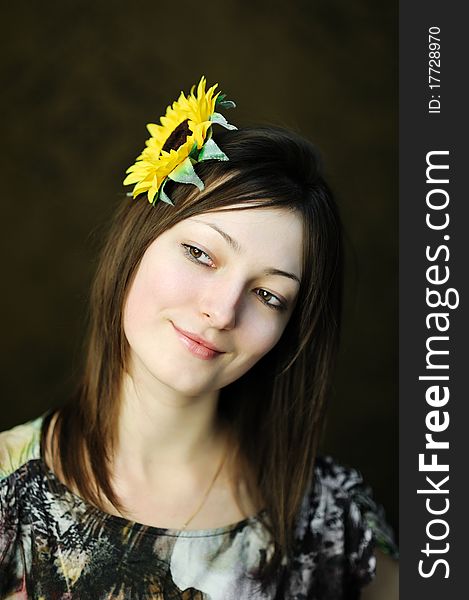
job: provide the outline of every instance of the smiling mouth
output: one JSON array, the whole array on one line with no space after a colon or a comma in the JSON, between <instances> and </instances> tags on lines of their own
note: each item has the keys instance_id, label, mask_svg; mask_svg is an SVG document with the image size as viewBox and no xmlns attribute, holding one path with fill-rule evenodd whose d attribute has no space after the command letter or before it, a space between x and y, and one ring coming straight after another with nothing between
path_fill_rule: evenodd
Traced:
<instances>
[{"instance_id":1,"label":"smiling mouth","mask_svg":"<svg viewBox=\"0 0 469 600\"><path fill-rule=\"evenodd\" d=\"M171 322L176 333L179 339L186 349L198 358L205 360L209 360L217 357L225 353L217 349L212 345L204 345L208 343L198 336L180 329Z\"/></svg>"}]
</instances>

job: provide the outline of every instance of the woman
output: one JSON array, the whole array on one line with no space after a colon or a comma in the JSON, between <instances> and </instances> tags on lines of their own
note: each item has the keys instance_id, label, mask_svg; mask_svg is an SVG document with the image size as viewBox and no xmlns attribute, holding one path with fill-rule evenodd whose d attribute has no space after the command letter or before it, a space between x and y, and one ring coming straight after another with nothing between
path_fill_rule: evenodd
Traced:
<instances>
[{"instance_id":1,"label":"woman","mask_svg":"<svg viewBox=\"0 0 469 600\"><path fill-rule=\"evenodd\" d=\"M83 373L75 397L59 410L1 435L0 598L253 598L358 598L363 585L373 578L375 544L393 554L392 537L358 473L315 455L339 337L342 273L341 228L337 210L312 146L299 136L276 128L250 128L238 131L217 111L234 105L205 86L204 77L196 90L174 102L159 125L148 125L151 136L124 183L134 184L133 198L119 207L101 255L93 287ZM213 132L216 123L226 128Z\"/></svg>"}]
</instances>

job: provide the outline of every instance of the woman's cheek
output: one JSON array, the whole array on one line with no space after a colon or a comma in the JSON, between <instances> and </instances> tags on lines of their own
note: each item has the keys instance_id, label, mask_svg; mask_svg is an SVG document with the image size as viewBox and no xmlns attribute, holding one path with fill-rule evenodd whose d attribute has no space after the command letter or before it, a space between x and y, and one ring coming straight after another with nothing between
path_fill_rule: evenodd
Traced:
<instances>
[{"instance_id":1,"label":"woman's cheek","mask_svg":"<svg viewBox=\"0 0 469 600\"><path fill-rule=\"evenodd\" d=\"M236 368L234 372L230 373L230 379L228 383L230 383L243 375L248 371L264 356L274 347L280 338L283 329L268 321L262 323L258 321L249 328L243 329L242 335L238 336L238 348L241 352L242 360L236 363Z\"/></svg>"},{"instance_id":2,"label":"woman's cheek","mask_svg":"<svg viewBox=\"0 0 469 600\"><path fill-rule=\"evenodd\" d=\"M273 348L280 338L284 328L283 324L281 323L276 314L268 314L273 310L263 306L258 307L253 306L246 321L245 336L245 342L246 346L251 348L257 356L257 360L263 356ZM267 314L263 314L265 310Z\"/></svg>"},{"instance_id":3,"label":"woman's cheek","mask_svg":"<svg viewBox=\"0 0 469 600\"><path fill-rule=\"evenodd\" d=\"M200 278L189 266L179 261L173 261L160 265L154 276L153 295L154 301L160 305L170 302L175 302L179 305L183 299L193 297Z\"/></svg>"}]
</instances>

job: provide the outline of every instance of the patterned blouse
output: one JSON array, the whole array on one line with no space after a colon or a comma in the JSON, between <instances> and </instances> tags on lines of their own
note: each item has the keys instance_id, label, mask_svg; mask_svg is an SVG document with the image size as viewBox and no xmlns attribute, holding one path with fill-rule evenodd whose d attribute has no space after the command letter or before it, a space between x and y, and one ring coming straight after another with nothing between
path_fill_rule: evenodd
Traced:
<instances>
[{"instance_id":1,"label":"patterned blouse","mask_svg":"<svg viewBox=\"0 0 469 600\"><path fill-rule=\"evenodd\" d=\"M269 537L258 517L252 517L230 526L204 530L182 531L147 526L102 512L73 493L49 470L40 454L41 418L0 434L0 599L67 600L71 599L114 600L176 599L219 600L265 600L269 599L314 600L359 599L361 587L372 579L375 570L374 545L392 555L397 555L391 532L384 520L382 509L375 503L357 471L340 466L328 457L317 459L313 484L305 496L296 527L296 548L293 564L282 573L277 584L263 591L255 575L259 563L269 557Z\"/></svg>"}]
</instances>

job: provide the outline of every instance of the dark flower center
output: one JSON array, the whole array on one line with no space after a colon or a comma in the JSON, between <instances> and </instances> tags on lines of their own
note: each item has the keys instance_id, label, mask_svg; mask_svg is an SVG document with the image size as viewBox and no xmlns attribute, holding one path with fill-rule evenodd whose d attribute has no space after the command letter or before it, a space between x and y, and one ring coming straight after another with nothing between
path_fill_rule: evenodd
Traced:
<instances>
[{"instance_id":1,"label":"dark flower center","mask_svg":"<svg viewBox=\"0 0 469 600\"><path fill-rule=\"evenodd\" d=\"M185 143L187 138L191 133L190 129L188 125L188 119L186 119L178 125L167 139L164 144L162 150L168 152L172 149L177 150L181 145Z\"/></svg>"}]
</instances>

